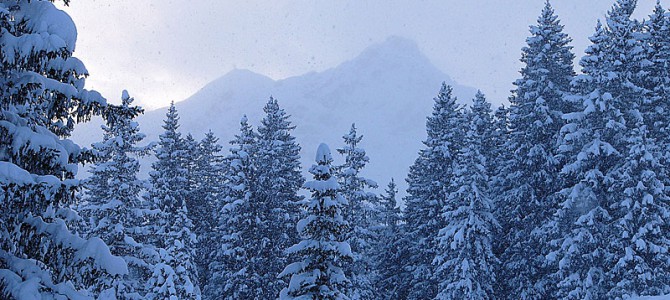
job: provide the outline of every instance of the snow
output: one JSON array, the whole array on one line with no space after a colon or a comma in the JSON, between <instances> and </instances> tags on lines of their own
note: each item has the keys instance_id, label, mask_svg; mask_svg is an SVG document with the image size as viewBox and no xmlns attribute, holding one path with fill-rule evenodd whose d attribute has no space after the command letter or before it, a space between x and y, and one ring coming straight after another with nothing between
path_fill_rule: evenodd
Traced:
<instances>
[{"instance_id":1,"label":"snow","mask_svg":"<svg viewBox=\"0 0 670 300\"><path fill-rule=\"evenodd\" d=\"M14 272L8 269L0 269L0 280L10 284L6 285L12 287L9 291L14 298L19 299L33 299L38 300L55 298L48 298L49 294L42 294L43 287L48 287L58 294L62 295L68 299L79 300L92 299L84 295L74 289L70 283L64 283L54 284L50 273L41 269L35 261L30 259L23 259L12 256L3 250L0 250L0 258L11 263ZM30 277L24 281L22 277Z\"/></svg>"},{"instance_id":2,"label":"snow","mask_svg":"<svg viewBox=\"0 0 670 300\"><path fill-rule=\"evenodd\" d=\"M331 177L331 178L325 181L309 181L304 184L304 188L308 189L322 192L330 189L331 190L335 190L339 189L340 185L338 183L336 178L335 177Z\"/></svg>"},{"instance_id":3,"label":"snow","mask_svg":"<svg viewBox=\"0 0 670 300\"><path fill-rule=\"evenodd\" d=\"M127 265L123 259L112 255L103 241L98 238L93 238L86 240L76 235L69 232L63 220L57 220L53 223L48 223L44 221L39 217L31 217L26 219L26 222L35 228L37 233L45 233L49 235L51 240L58 244L66 245L77 250L74 257L76 261L83 261L89 259L93 259L94 264L104 270L113 275L123 275L128 273Z\"/></svg>"},{"instance_id":4,"label":"snow","mask_svg":"<svg viewBox=\"0 0 670 300\"><path fill-rule=\"evenodd\" d=\"M8 162L0 161L0 183L5 184L14 183L20 185L24 185L33 184L34 182L32 175L28 172L12 163Z\"/></svg>"},{"instance_id":5,"label":"snow","mask_svg":"<svg viewBox=\"0 0 670 300\"><path fill-rule=\"evenodd\" d=\"M31 3L25 11L27 15L30 15L28 26L35 29L39 32L48 32L51 43L55 46L65 47L69 52L74 52L77 36L76 26L70 16L65 12L56 8L51 2L45 1L36 1Z\"/></svg>"},{"instance_id":6,"label":"snow","mask_svg":"<svg viewBox=\"0 0 670 300\"><path fill-rule=\"evenodd\" d=\"M128 274L128 270L127 265L123 258L112 255L108 247L101 239L94 237L85 242L83 247L78 250L75 255L75 259L82 261L91 258L94 260L96 265L105 270L112 275L121 275Z\"/></svg>"},{"instance_id":7,"label":"snow","mask_svg":"<svg viewBox=\"0 0 670 300\"><path fill-rule=\"evenodd\" d=\"M327 144L323 143L321 143L318 147L317 149L315 161L318 162L327 162L332 161L331 151L330 150Z\"/></svg>"}]
</instances>

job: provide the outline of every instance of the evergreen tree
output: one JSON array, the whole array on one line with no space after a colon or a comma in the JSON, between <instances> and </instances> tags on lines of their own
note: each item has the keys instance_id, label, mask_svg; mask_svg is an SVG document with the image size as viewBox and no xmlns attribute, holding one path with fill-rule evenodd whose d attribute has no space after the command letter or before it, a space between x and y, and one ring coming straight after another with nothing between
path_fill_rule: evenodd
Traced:
<instances>
[{"instance_id":1,"label":"evergreen tree","mask_svg":"<svg viewBox=\"0 0 670 300\"><path fill-rule=\"evenodd\" d=\"M153 163L150 175L152 187L151 192L151 199L160 211L156 221L156 243L161 248L160 261L149 283L152 292L150 296L156 299L167 299L173 297L180 299L200 299L200 292L197 282L197 271L194 265L195 248L196 236L192 233L193 225L187 214L186 200L188 188L186 162L188 158L185 143L178 131L178 115L173 102L166 115L166 119L163 127L164 131L159 137L158 147L155 152L157 161Z\"/></svg>"},{"instance_id":2,"label":"evergreen tree","mask_svg":"<svg viewBox=\"0 0 670 300\"><path fill-rule=\"evenodd\" d=\"M380 196L381 202L381 225L378 231L380 234L374 248L375 252L374 258L376 262L376 269L379 273L375 282L375 286L379 299L406 299L409 292L407 284L410 279L408 275L403 269L404 262L408 259L409 255L406 245L409 243L405 234L402 222L402 213L396 199L397 189L395 182L392 178L384 194Z\"/></svg>"},{"instance_id":3,"label":"evergreen tree","mask_svg":"<svg viewBox=\"0 0 670 300\"><path fill-rule=\"evenodd\" d=\"M297 223L297 229L302 239L300 242L288 248L287 252L297 254L302 260L289 264L279 276L291 276L289 285L281 291L279 299L350 299L343 291L348 282L341 266L345 263L352 260L352 253L349 245L344 238L348 225L342 216L342 208L347 205L347 201L338 191L340 187L335 178L331 173L332 156L327 144L321 144L317 150L316 160L317 164L310 167L310 172L314 177L314 181L307 182L305 186L312 194L312 198L301 202L306 212L306 216Z\"/></svg>"},{"instance_id":4,"label":"evergreen tree","mask_svg":"<svg viewBox=\"0 0 670 300\"><path fill-rule=\"evenodd\" d=\"M616 196L610 208L613 221L613 233L609 239L609 247L614 254L612 267L609 271L608 278L613 284L607 296L611 298L626 298L639 295L660 295L670 292L668 265L670 258L668 252L670 244L666 233L670 223L670 204L666 187L668 182L667 169L663 164L665 153L659 148L667 145L667 91L668 73L666 68L668 53L668 21L664 10L658 2L642 33L635 31L633 37L646 48L643 59L637 59L636 48L628 58L627 79L637 85L633 92L643 97L630 99L638 102L631 106L639 105L638 111L633 110L634 116L628 119L624 148L626 152L622 153L622 165L615 173L612 191Z\"/></svg>"},{"instance_id":5,"label":"evergreen tree","mask_svg":"<svg viewBox=\"0 0 670 300\"><path fill-rule=\"evenodd\" d=\"M643 67L645 76L640 76L641 85L650 91L648 101L642 104L641 112L650 137L654 137L659 152L657 156L661 159L660 163L666 166L670 166L670 154L667 150L670 146L670 121L666 118L670 108L670 16L658 1L654 10L644 25L646 57L650 63ZM661 177L670 179L667 170ZM664 180L666 186L670 185L670 181Z\"/></svg>"},{"instance_id":6,"label":"evergreen tree","mask_svg":"<svg viewBox=\"0 0 670 300\"><path fill-rule=\"evenodd\" d=\"M437 294L438 288L432 263L436 255L438 231L445 226L441 216L441 211L445 205L446 195L450 192L448 187L453 175L451 168L456 152L461 148L463 135L463 113L452 94L452 88L443 83L435 102L432 115L427 119L427 138L424 142L425 148L419 152L419 156L411 167L407 179L408 185L408 195L405 199L406 209L404 216L410 243L407 250L412 255L405 264L405 270L411 274L410 291L407 299L433 299Z\"/></svg>"},{"instance_id":7,"label":"evergreen tree","mask_svg":"<svg viewBox=\"0 0 670 300\"><path fill-rule=\"evenodd\" d=\"M556 14L547 0L538 21L538 25L531 26L531 36L527 40L528 46L523 48L521 61L525 64L520 73L523 76L514 83L516 87L510 100L510 139L505 148L513 152L511 159L505 162L508 166L501 175L505 177L507 189L499 201L504 210L500 219L503 227L503 244L507 245L502 257L504 274L512 274L501 294L510 299L546 299L550 293L551 283L546 281L546 274L551 272L544 269L544 257L549 251L546 231L543 227L549 221L558 208L554 194L561 188L559 173L561 165L556 156L557 142L560 137L560 130L565 123L562 118L563 114L572 112L571 102L564 100L574 74L572 62L574 58L569 45L571 39L565 34Z\"/></svg>"},{"instance_id":8,"label":"evergreen tree","mask_svg":"<svg viewBox=\"0 0 670 300\"><path fill-rule=\"evenodd\" d=\"M490 193L497 196L494 197L496 211L495 215L501 220L500 216L502 216L506 213L505 208L505 203L502 203L500 195L505 191L508 190L512 183L506 182L506 178L505 174L508 173L509 164L507 162L511 160L513 153L508 149L510 136L509 113L509 109L502 105L495 110L493 120L493 131L492 135L493 143L493 148L490 154L492 156L489 170L491 175ZM499 248L500 239L497 239L495 248ZM503 251L498 250L493 251L498 255Z\"/></svg>"},{"instance_id":9,"label":"evergreen tree","mask_svg":"<svg viewBox=\"0 0 670 300\"><path fill-rule=\"evenodd\" d=\"M670 228L670 200L661 176L664 169L658 160L655 140L649 137L644 125L631 129L628 141L629 144L624 166L615 174L614 190L618 193L618 202L611 207L614 221L612 225L615 234L609 237L610 250L615 253L614 264L608 277L613 283L612 287L607 298L620 299L641 295L662 295L670 292L670 240L667 233Z\"/></svg>"},{"instance_id":10,"label":"evergreen tree","mask_svg":"<svg viewBox=\"0 0 670 300\"><path fill-rule=\"evenodd\" d=\"M258 172L256 176L257 182L253 194L258 204L257 218L258 222L254 239L247 247L254 253L255 262L246 270L260 279L251 283L256 294L255 298L268 299L275 298L286 283L277 276L286 264L286 258L283 251L298 240L293 227L298 215L298 203L303 197L296 194L304 182L300 169L299 155L300 147L290 132L295 128L289 121L290 116L280 107L276 99L271 97L264 107L265 116L257 130L259 135L257 157Z\"/></svg>"},{"instance_id":11,"label":"evergreen tree","mask_svg":"<svg viewBox=\"0 0 670 300\"><path fill-rule=\"evenodd\" d=\"M214 253L212 261L209 266L211 276L204 290L205 298L210 299L253 299L260 293L258 283L262 279L253 269L260 259L255 257L258 225L258 217L262 205L254 195L256 184L256 169L255 160L258 142L258 135L248 123L246 116L241 120L240 132L231 143L230 153L225 159L226 166L224 174L225 183L222 192L226 196L217 206L217 213L216 240L219 245Z\"/></svg>"},{"instance_id":12,"label":"evergreen tree","mask_svg":"<svg viewBox=\"0 0 670 300\"><path fill-rule=\"evenodd\" d=\"M82 62L72 56L76 40L76 29L70 17L49 1L3 1L0 5L0 24L2 40L0 51L2 59L0 82L0 186L3 192L0 204L0 299L45 299L82 298L93 296L112 286L114 281L128 272L126 262L121 258L113 256L100 238L83 239L69 230L66 224L76 218L76 212L69 207L76 204L80 181L75 179L78 164L91 161L92 153L84 150L68 139L75 123L86 121L105 110L106 102L98 92L84 90L85 78L88 74ZM90 288L94 294L86 292Z\"/></svg>"},{"instance_id":13,"label":"evergreen tree","mask_svg":"<svg viewBox=\"0 0 670 300\"><path fill-rule=\"evenodd\" d=\"M481 137L482 144L480 151L486 161L485 167L486 167L487 176L492 175L497 165L495 161L497 155L496 142L497 144L496 135L497 135L493 112L491 108L491 103L487 101L486 97L482 92L478 90L474 97L472 105L470 109L470 113L476 115L475 119L478 124L474 124L477 135Z\"/></svg>"},{"instance_id":14,"label":"evergreen tree","mask_svg":"<svg viewBox=\"0 0 670 300\"><path fill-rule=\"evenodd\" d=\"M669 109L668 95L670 94L670 74L668 67L670 56L670 19L666 10L661 5L658 0L653 12L645 23L643 30L645 53L649 64L644 66L645 76L640 76L640 80L639 84L648 89L651 93L649 102L643 103L642 108L646 125L653 137L664 137L656 142L667 143L666 139L668 135L668 125L665 116Z\"/></svg>"},{"instance_id":15,"label":"evergreen tree","mask_svg":"<svg viewBox=\"0 0 670 300\"><path fill-rule=\"evenodd\" d=\"M208 269L211 259L211 254L214 250L214 247L221 241L214 237L213 232L216 223L214 211L217 203L223 196L221 192L222 188L221 178L223 177L222 168L222 159L220 155L222 148L218 143L218 140L210 130L190 153L193 167L190 173L190 190L187 205L189 216L194 223L194 232L197 238L196 254L195 261L198 270L200 287L204 287L211 275Z\"/></svg>"},{"instance_id":16,"label":"evergreen tree","mask_svg":"<svg viewBox=\"0 0 670 300\"><path fill-rule=\"evenodd\" d=\"M444 208L442 216L445 220L446 226L439 231L438 239L439 243L438 253L433 262L437 265L436 276L440 280L438 293L436 299L495 299L494 292L498 261L493 252L492 244L493 234L499 225L493 214L493 203L487 191L488 181L486 166L486 157L480 152L485 138L479 134L480 128L486 121L474 106L468 115L469 128L466 132L464 147L457 152L457 158L453 161L455 178L451 181L452 191L447 197L447 204Z\"/></svg>"},{"instance_id":17,"label":"evergreen tree","mask_svg":"<svg viewBox=\"0 0 670 300\"><path fill-rule=\"evenodd\" d=\"M361 177L360 173L369 161L364 149L358 146L364 136L358 134L354 123L352 125L349 133L343 136L345 146L336 150L345 157L345 162L339 169L338 180L340 184L342 194L350 204L344 208L343 216L350 224L351 231L347 235L347 240L352 248L354 263L345 268L346 273L350 274L351 287L349 295L353 299L377 299L373 281L376 276L376 270L372 259L374 243L378 238L376 230L379 222L379 203L376 195L368 190L377 188L377 183L369 179Z\"/></svg>"},{"instance_id":18,"label":"evergreen tree","mask_svg":"<svg viewBox=\"0 0 670 300\"><path fill-rule=\"evenodd\" d=\"M587 54L581 61L583 75L576 76L574 84L583 104L577 113L565 114L569 122L564 128L565 134L559 148L570 160L561 170L566 179L566 188L559 192L562 202L556 215L557 219L554 225L556 239L552 243L556 250L548 255L549 263L558 262L558 271L554 275L559 288L555 297L571 299L599 299L608 298L607 293L613 287L609 271L622 254L610 245L610 238L622 234L612 224L617 223L618 214L614 209L620 201L621 194L616 187L617 173L621 172L630 146L627 137L641 122L639 104L643 102L644 89L634 84L639 69L642 49L636 33L639 29L639 24L630 18L637 3L631 0L618 0L607 16L607 26L598 23L595 35L590 39L593 43L587 50Z\"/></svg>"},{"instance_id":19,"label":"evergreen tree","mask_svg":"<svg viewBox=\"0 0 670 300\"><path fill-rule=\"evenodd\" d=\"M194 217L195 212L202 208L197 205L202 203L202 199L196 199L198 180L197 174L198 170L198 160L200 156L200 151L199 144L190 132L185 137L181 139L181 147L183 147L180 159L181 168L185 170L185 180L184 199L188 213L189 218L194 222L199 222L200 220L196 220ZM194 224L194 231L196 228Z\"/></svg>"},{"instance_id":20,"label":"evergreen tree","mask_svg":"<svg viewBox=\"0 0 670 300\"><path fill-rule=\"evenodd\" d=\"M131 106L133 100L125 90L122 96L122 105L117 107L109 104L106 115L106 124L103 128L104 134L103 141L92 145L96 156L100 158L91 169L91 177L85 182L87 191L84 204L80 207L82 214L90 220L91 227L87 234L101 239L109 246L112 253L124 258L130 269L131 273L123 278L118 278L114 283L115 296L122 299L131 298L139 299L144 296L143 287L146 275L150 273L150 266L144 259L143 253L153 250L151 246L138 243L135 238L144 234L143 220L145 219L142 201L140 194L145 186L145 182L137 178L140 166L138 158L148 155L154 145L136 146L145 138L144 134L139 133L139 125L132 120L144 111L139 107Z\"/></svg>"}]
</instances>

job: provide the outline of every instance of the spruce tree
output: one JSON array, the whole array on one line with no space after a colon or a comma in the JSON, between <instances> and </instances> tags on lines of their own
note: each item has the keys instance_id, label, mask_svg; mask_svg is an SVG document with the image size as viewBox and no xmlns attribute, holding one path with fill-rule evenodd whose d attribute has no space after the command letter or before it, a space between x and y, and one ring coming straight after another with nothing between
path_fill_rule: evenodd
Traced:
<instances>
[{"instance_id":1,"label":"spruce tree","mask_svg":"<svg viewBox=\"0 0 670 300\"><path fill-rule=\"evenodd\" d=\"M640 76L641 84L650 92L647 102L642 103L641 112L650 137L655 138L659 157L664 166L670 166L670 152L666 151L670 145L670 122L666 116L670 109L670 14L657 2L653 12L644 24L644 43L647 59L650 63L643 67L645 76ZM665 185L670 185L670 176L667 171L663 176Z\"/></svg>"},{"instance_id":2,"label":"spruce tree","mask_svg":"<svg viewBox=\"0 0 670 300\"><path fill-rule=\"evenodd\" d=\"M501 216L506 213L504 203L502 203L500 195L513 183L507 182L505 174L508 173L509 164L506 162L510 161L513 155L510 150L506 148L509 144L510 133L509 116L509 109L502 105L497 108L493 114L493 132L491 137L493 140L493 148L490 153L492 157L490 165L491 182L490 187L490 191L492 195L496 195L494 198L496 210L495 214L503 224ZM500 239L497 239L495 248L505 248L500 247ZM501 252L500 249L494 250L498 256Z\"/></svg>"},{"instance_id":3,"label":"spruce tree","mask_svg":"<svg viewBox=\"0 0 670 300\"><path fill-rule=\"evenodd\" d=\"M409 242L405 234L402 222L402 213L397 201L397 187L393 179L391 179L384 194L380 195L381 203L381 223L378 230L379 234L378 240L374 245L374 253L373 258L376 262L377 277L374 283L379 299L406 299L409 292L407 283L411 279L403 269L404 263L409 257L406 246Z\"/></svg>"},{"instance_id":4,"label":"spruce tree","mask_svg":"<svg viewBox=\"0 0 670 300\"><path fill-rule=\"evenodd\" d=\"M87 121L94 115L99 115L105 110L106 102L99 93L84 89L87 72L82 62L72 55L75 48L76 30L71 18L49 1L11 1L0 3L0 27L2 31L0 87L0 186L3 192L0 204L0 299L19 299L29 298L44 299L97 297L102 290L111 287L114 280L128 273L127 265L122 258L113 256L100 238L83 239L69 230L66 224L77 215L70 207L78 202L77 193L81 185L75 177L79 163L89 162L93 155L68 139L75 123Z\"/></svg>"},{"instance_id":5,"label":"spruce tree","mask_svg":"<svg viewBox=\"0 0 670 300\"><path fill-rule=\"evenodd\" d=\"M668 57L668 36L661 36L668 33L667 22L664 9L657 3L654 12L642 32L634 31L634 36L646 51L643 55L645 59L637 59L636 48L628 58L630 66L626 70L627 79L638 86L634 91L642 97L635 115L628 119L625 141L625 151L622 155L622 166L616 171L612 192L618 195L610 209L613 222L613 233L609 239L609 246L614 255L612 267L609 271L608 278L613 284L607 295L610 298L626 298L641 295L660 295L670 292L668 267L670 243L666 233L670 224L670 204L667 191L667 169L663 164L666 150L660 150L667 145L667 118L665 114L668 105L666 90L668 79L665 68Z\"/></svg>"},{"instance_id":6,"label":"spruce tree","mask_svg":"<svg viewBox=\"0 0 670 300\"><path fill-rule=\"evenodd\" d=\"M260 259L255 256L258 237L258 217L262 205L254 194L256 189L256 164L255 160L258 142L258 135L249 124L245 115L241 120L240 133L229 143L233 146L225 160L224 184L222 192L226 197L217 204L217 222L215 232L215 239L218 244L209 267L210 277L204 290L204 294L207 299L253 299L262 291L258 285L262 278L255 272L251 272Z\"/></svg>"},{"instance_id":7,"label":"spruce tree","mask_svg":"<svg viewBox=\"0 0 670 300\"><path fill-rule=\"evenodd\" d=\"M161 248L160 255L160 268L156 269L149 282L152 297L156 299L163 299L174 297L181 299L200 299L200 292L197 282L197 272L194 263L196 236L192 233L193 225L187 214L186 202L188 187L186 163L188 159L185 143L178 130L179 126L179 117L173 102L167 112L163 127L164 131L159 137L158 147L155 151L156 160L152 165L150 176L152 186L150 196L159 211L155 226L156 243Z\"/></svg>"},{"instance_id":8,"label":"spruce tree","mask_svg":"<svg viewBox=\"0 0 670 300\"><path fill-rule=\"evenodd\" d=\"M504 210L504 217L500 218L503 228L502 237L507 248L501 256L504 274L515 274L506 283L501 296L510 299L546 299L551 293L552 285L545 276L551 270L545 270L545 256L549 250L545 226L559 207L554 194L561 188L559 173L561 166L556 156L557 144L564 121L562 117L564 113L572 112L571 102L565 100L574 72L572 63L574 56L569 45L571 39L565 34L556 14L547 0L536 25L531 26L531 35L527 40L528 45L522 49L522 61L524 65L520 72L522 77L514 83L516 87L510 100L510 139L505 148L513 152L511 159L504 162L507 166L503 173L506 189L499 201Z\"/></svg>"},{"instance_id":9,"label":"spruce tree","mask_svg":"<svg viewBox=\"0 0 670 300\"><path fill-rule=\"evenodd\" d=\"M211 276L208 267L211 261L211 254L216 246L220 241L215 238L213 234L214 228L216 223L214 211L217 204L223 196L221 192L223 188L221 181L223 176L222 159L220 155L222 148L218 143L218 138L209 130L200 142L196 144L195 149L190 151L190 156L193 161L193 167L189 177L191 181L187 205L189 216L194 223L194 233L197 238L195 262L198 270L200 287L204 287Z\"/></svg>"},{"instance_id":10,"label":"spruce tree","mask_svg":"<svg viewBox=\"0 0 670 300\"><path fill-rule=\"evenodd\" d=\"M608 13L605 27L599 22L586 55L581 61L583 75L577 76L573 84L583 103L578 112L564 115L569 122L564 128L565 135L559 148L569 159L561 172L566 179L565 188L557 195L561 197L561 203L553 226L556 238L552 243L555 251L548 255L549 263L557 263L558 269L554 277L559 287L554 297L576 299L595 299L610 298L606 295L613 286L610 270L623 254L611 246L610 239L621 234L613 224L617 222L618 214L615 208L620 203L622 194L617 190L617 175L625 163L630 146L627 136L641 123L639 104L643 102L644 90L635 84L642 48L637 37L638 23L630 18L637 1L627 0L618 0Z\"/></svg>"},{"instance_id":11,"label":"spruce tree","mask_svg":"<svg viewBox=\"0 0 670 300\"><path fill-rule=\"evenodd\" d=\"M343 196L347 199L349 204L344 208L343 217L349 222L351 231L347 235L347 240L352 247L354 263L346 267L346 271L350 276L351 286L349 295L353 299L378 299L373 282L376 275L376 270L372 259L374 243L378 238L376 230L379 224L379 205L377 196L369 190L377 188L377 183L361 176L361 172L369 161L364 149L359 146L363 136L358 134L354 123L352 125L349 133L343 136L345 146L336 150L346 158L344 164L339 167L338 178Z\"/></svg>"},{"instance_id":12,"label":"spruce tree","mask_svg":"<svg viewBox=\"0 0 670 300\"><path fill-rule=\"evenodd\" d=\"M438 237L439 247L434 262L437 266L435 273L439 281L439 291L435 299L495 299L494 290L497 279L496 275L497 271L498 260L494 254L492 244L493 235L499 225L493 214L493 202L488 192L488 177L486 167L486 159L482 153L485 137L480 134L480 126L488 121L473 107L468 116L468 127L465 137L465 146L457 151L457 156L453 162L455 178L450 182L452 191L447 197L442 216L447 224L439 232Z\"/></svg>"},{"instance_id":13,"label":"spruce tree","mask_svg":"<svg viewBox=\"0 0 670 300\"><path fill-rule=\"evenodd\" d=\"M345 240L345 235L348 225L342 216L342 210L347 204L347 200L339 193L340 187L331 171L332 157L327 144L322 144L317 148L316 163L310 169L310 173L315 177L313 181L305 183L305 187L312 193L312 199L300 201L307 215L297 223L297 229L302 240L289 248L286 252L296 254L301 260L287 265L280 276L284 277L291 276L288 286L281 290L279 299L350 299L344 291L348 281L342 269L342 265L351 261L352 257L350 246Z\"/></svg>"},{"instance_id":14,"label":"spruce tree","mask_svg":"<svg viewBox=\"0 0 670 300\"><path fill-rule=\"evenodd\" d=\"M248 247L256 261L249 266L248 272L259 277L258 281L251 282L257 298L270 299L277 296L285 283L278 275L286 264L286 257L283 251L298 240L293 226L298 216L298 203L303 197L298 195L298 191L304 182L300 167L299 157L300 147L291 134L294 127L289 120L290 116L280 107L277 100L271 97L264 107L265 115L257 129L258 137L257 165L259 166L254 191L254 199L258 204L258 222L254 240Z\"/></svg>"},{"instance_id":15,"label":"spruce tree","mask_svg":"<svg viewBox=\"0 0 670 300\"><path fill-rule=\"evenodd\" d=\"M610 251L614 252L614 263L608 277L614 284L606 297L614 299L626 298L643 295L662 295L670 292L670 253L670 240L667 233L670 229L670 200L661 176L664 170L657 155L658 151L654 138L649 137L645 125L630 130L628 151L624 159L625 163L615 175L614 191L618 194L618 200L611 209L614 221L612 225L615 234L609 237Z\"/></svg>"},{"instance_id":16,"label":"spruce tree","mask_svg":"<svg viewBox=\"0 0 670 300\"><path fill-rule=\"evenodd\" d=\"M139 299L144 296L143 286L147 274L151 273L151 266L144 259L144 253L152 250L151 245L143 245L135 240L145 232L143 220L146 218L143 204L140 195L144 189L146 182L137 178L140 166L138 159L148 155L154 145L137 146L145 137L139 131L139 125L132 120L144 111L139 107L131 106L133 100L125 90L122 96L122 103L119 107L109 105L106 114L106 124L103 128L104 133L103 142L93 144L93 151L100 160L96 161L91 170L91 175L85 183L86 195L81 210L82 215L88 219L91 225L88 236L101 238L109 247L112 253L124 258L131 271L126 277L120 278L114 283L115 296L122 299L131 298Z\"/></svg>"},{"instance_id":17,"label":"spruce tree","mask_svg":"<svg viewBox=\"0 0 670 300\"><path fill-rule=\"evenodd\" d=\"M488 176L493 174L498 163L495 159L497 155L496 143L497 143L494 116L491 108L491 104L482 92L478 90L473 99L473 102L470 109L470 113L476 115L477 124L475 124L478 136L481 136L482 145L480 150L486 161L485 168Z\"/></svg>"},{"instance_id":18,"label":"spruce tree","mask_svg":"<svg viewBox=\"0 0 670 300\"><path fill-rule=\"evenodd\" d=\"M424 141L425 148L419 152L419 156L411 167L407 178L408 186L408 195L405 199L406 209L404 216L407 229L406 233L410 242L407 250L411 255L405 264L405 270L411 274L410 291L407 299L432 299L437 295L438 287L432 262L436 255L437 243L436 238L439 230L445 226L441 217L441 213L449 192L449 184L453 176L452 163L458 150L462 147L463 135L463 113L452 94L452 88L443 83L435 101L432 115L428 117L426 125L428 138Z\"/></svg>"}]
</instances>

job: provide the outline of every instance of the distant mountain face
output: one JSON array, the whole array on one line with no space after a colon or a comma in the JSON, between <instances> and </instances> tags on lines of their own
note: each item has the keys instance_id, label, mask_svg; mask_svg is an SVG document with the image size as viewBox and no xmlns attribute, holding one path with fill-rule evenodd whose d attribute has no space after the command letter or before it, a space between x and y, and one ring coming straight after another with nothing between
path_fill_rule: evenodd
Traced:
<instances>
[{"instance_id":1,"label":"distant mountain face","mask_svg":"<svg viewBox=\"0 0 670 300\"><path fill-rule=\"evenodd\" d=\"M180 116L181 130L184 134L190 132L199 140L210 128L220 139L220 143L227 149L228 143L238 131L240 119L246 114L254 128L263 116L262 108L270 96L278 99L280 106L286 110L296 128L293 133L302 148L302 160L305 171L312 164L317 146L322 142L329 144L333 150L342 146L342 136L348 132L352 123L356 124L359 134L364 136L360 146L366 150L371 161L363 174L378 182L381 192L391 177L395 178L403 196L406 186L404 180L426 136L425 129L426 117L432 112L433 100L443 81L454 87L454 93L462 104L469 103L477 90L456 84L445 74L440 71L423 55L412 41L397 37L391 37L384 42L369 47L357 57L334 68L318 73L311 73L276 81L264 76L245 70L235 70L208 84L191 97L176 104ZM138 119L142 132L146 133L149 141L157 140L167 109L157 109L146 113ZM87 145L100 139L99 121L80 125L75 132L73 139L81 145ZM343 161L339 155L334 154L335 164ZM148 162L143 164L145 171L149 166Z\"/></svg>"}]
</instances>

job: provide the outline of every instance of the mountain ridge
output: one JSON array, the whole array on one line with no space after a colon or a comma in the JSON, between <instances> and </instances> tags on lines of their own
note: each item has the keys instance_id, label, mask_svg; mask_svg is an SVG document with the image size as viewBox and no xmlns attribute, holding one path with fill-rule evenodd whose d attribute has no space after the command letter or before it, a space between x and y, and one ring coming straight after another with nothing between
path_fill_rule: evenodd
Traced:
<instances>
[{"instance_id":1,"label":"mountain ridge","mask_svg":"<svg viewBox=\"0 0 670 300\"><path fill-rule=\"evenodd\" d=\"M335 149L342 145L342 136L347 133L352 123L356 123L360 134L364 136L361 146L367 151L371 161L364 175L379 182L382 186L393 177L404 195L404 179L425 137L425 120L432 110L433 100L443 81L453 86L460 103L470 103L476 89L458 84L434 66L412 40L394 36L381 43L375 44L362 51L358 56L335 67L321 72L312 72L279 80L275 80L249 70L235 69L203 86L200 90L188 98L175 104L180 116L181 132L191 132L198 140L210 129L220 138L220 142L227 150L229 142L238 131L240 119L246 114L254 127L258 124L263 115L262 108L269 97L273 96L291 117L291 123L297 127L293 133L302 147L301 156L304 170L310 166L314 151L321 142L325 142ZM166 109L160 108L148 112L138 118L141 130L146 134L148 142L158 140ZM95 124L85 124L76 130L73 139L83 145L87 145L98 140L102 133L95 134ZM145 162L142 167L145 172L150 164ZM336 163L342 160L336 155Z\"/></svg>"}]
</instances>

